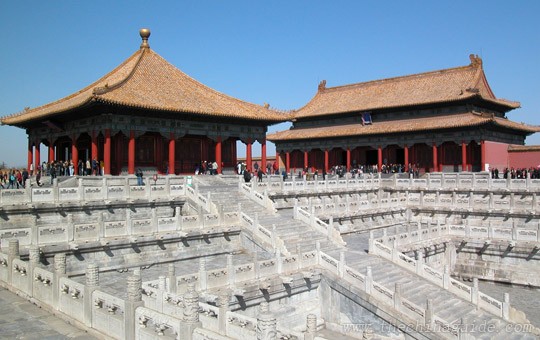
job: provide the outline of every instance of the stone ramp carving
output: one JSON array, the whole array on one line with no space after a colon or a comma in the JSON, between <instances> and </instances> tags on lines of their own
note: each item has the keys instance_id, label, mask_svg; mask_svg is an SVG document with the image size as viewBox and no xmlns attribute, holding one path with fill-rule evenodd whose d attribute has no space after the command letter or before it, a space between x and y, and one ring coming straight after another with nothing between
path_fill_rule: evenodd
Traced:
<instances>
[{"instance_id":1,"label":"stone ramp carving","mask_svg":"<svg viewBox=\"0 0 540 340\"><path fill-rule=\"evenodd\" d=\"M292 253L300 251L307 251L315 249L316 241L320 241L321 249L332 249L338 247L330 242L325 235L315 231L306 224L300 221L293 219L293 214L291 210L270 211L247 197L238 190L238 184L230 184L217 178L207 178L210 176L205 176L204 181L199 182L198 189L202 195L206 195L210 193L211 200L218 206L222 207L224 212L233 211L238 211L239 205L242 212L252 218L256 219L259 224L276 235L278 239L283 241L287 250Z\"/></svg>"},{"instance_id":2,"label":"stone ramp carving","mask_svg":"<svg viewBox=\"0 0 540 340\"><path fill-rule=\"evenodd\" d=\"M246 197L235 184L228 184L222 180L205 178L205 181L198 186L199 192L203 195L210 191L214 204L222 206L224 211L237 210L240 204L243 213L255 218L262 225L273 232L281 240L290 252L306 251L308 249L315 249L318 242L319 249L337 259L341 258L345 260L346 265L360 273L366 273L369 269L372 280L383 286L388 291L395 291L397 286L402 297L415 305L424 308L429 304L431 313L437 317L449 323L452 327L465 329L470 339L535 339L536 337L528 333L513 333L505 330L512 329L512 325L500 317L485 311L477 309L473 304L460 298L451 292L440 287L384 259L357 250L345 249L329 241L327 237L303 222L295 220L291 209L284 209L277 212L272 212Z\"/></svg>"}]
</instances>

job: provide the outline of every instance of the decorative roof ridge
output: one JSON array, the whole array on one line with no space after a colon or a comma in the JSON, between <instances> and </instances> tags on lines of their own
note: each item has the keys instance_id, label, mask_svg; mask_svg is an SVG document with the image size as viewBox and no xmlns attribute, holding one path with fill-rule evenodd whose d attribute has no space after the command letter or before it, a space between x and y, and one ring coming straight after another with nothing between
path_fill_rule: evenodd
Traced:
<instances>
[{"instance_id":1,"label":"decorative roof ridge","mask_svg":"<svg viewBox=\"0 0 540 340\"><path fill-rule=\"evenodd\" d=\"M469 65L461 66L418 73L411 74L387 78L371 80L370 81L348 84L331 87L326 87L326 82L324 79L319 86L319 92L335 91L344 90L351 88L373 85L392 82L397 81L402 81L407 80L413 78L419 78L431 75L449 73L463 71L469 69L478 67L478 65L472 63ZM481 68L481 62L480 65Z\"/></svg>"},{"instance_id":2,"label":"decorative roof ridge","mask_svg":"<svg viewBox=\"0 0 540 340\"><path fill-rule=\"evenodd\" d=\"M0 118L3 125L5 119L9 119L31 113L35 111L45 109L49 107L53 106L71 99L83 93L88 91L93 88L96 88L96 85L112 75L116 72L121 69L127 64L135 57L136 57L139 51L137 51L119 65L115 68L97 80L88 85L82 89L71 94L49 103L42 105L29 109L26 108L22 111L17 112ZM94 97L93 95L90 95L80 103L86 103L92 100ZM67 108L61 111L69 110L71 108Z\"/></svg>"},{"instance_id":3,"label":"decorative roof ridge","mask_svg":"<svg viewBox=\"0 0 540 340\"><path fill-rule=\"evenodd\" d=\"M109 86L107 82L104 86L95 87L92 92L93 96L103 95L104 94L112 91L120 87L128 81L133 75L140 64L143 58L146 54L146 51L151 51L149 47L145 47L147 48L142 48L135 53L139 52L138 60L136 61L134 66L129 73L125 78L120 80L116 83Z\"/></svg>"},{"instance_id":4,"label":"decorative roof ridge","mask_svg":"<svg viewBox=\"0 0 540 340\"><path fill-rule=\"evenodd\" d=\"M191 81L198 86L200 86L206 90L214 93L218 95L223 98L235 101L239 103L254 106L261 108L281 114L287 114L287 116L290 116L289 112L282 110L277 110L270 107L270 105L261 105L246 101L229 95L208 86L194 78L180 69L175 65L170 63L166 59L156 52L150 49L147 50L158 57L164 62L171 66L174 70L174 71L179 73ZM135 71L137 66L135 66L133 71ZM291 117L284 117L289 118Z\"/></svg>"}]
</instances>

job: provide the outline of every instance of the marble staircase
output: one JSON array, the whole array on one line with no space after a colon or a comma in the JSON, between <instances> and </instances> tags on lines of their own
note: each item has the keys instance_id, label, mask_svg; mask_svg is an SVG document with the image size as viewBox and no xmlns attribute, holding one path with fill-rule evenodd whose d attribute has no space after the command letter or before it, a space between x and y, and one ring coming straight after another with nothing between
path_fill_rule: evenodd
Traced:
<instances>
[{"instance_id":1,"label":"marble staircase","mask_svg":"<svg viewBox=\"0 0 540 340\"><path fill-rule=\"evenodd\" d=\"M212 201L217 205L223 206L224 211L236 211L240 204L242 212L253 218L257 216L258 222L269 230L274 230L290 252L314 250L319 240L321 250L334 258L339 259L341 252L345 252L346 265L365 275L368 266L371 267L373 280L391 290L395 289L396 283L401 283L401 296L419 306L425 307L427 299L431 299L434 314L455 325L463 324L469 330L468 334L477 339L536 339L534 335L526 333L514 333L505 331L509 324L505 320L486 311L479 309L470 302L464 300L450 292L387 260L367 253L366 235L358 236L352 240L346 239L348 243L345 248L331 243L326 237L303 222L293 219L293 209L281 209L276 212L268 210L243 195L238 188L237 180L224 179L219 176L205 176L197 179L199 192L205 196L210 191Z\"/></svg>"}]
</instances>

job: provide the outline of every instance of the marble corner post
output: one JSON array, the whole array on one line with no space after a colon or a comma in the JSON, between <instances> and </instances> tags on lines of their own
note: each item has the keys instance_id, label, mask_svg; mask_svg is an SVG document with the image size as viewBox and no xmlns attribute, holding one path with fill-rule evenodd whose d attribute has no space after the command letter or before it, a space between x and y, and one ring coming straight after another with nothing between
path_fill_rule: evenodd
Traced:
<instances>
[{"instance_id":1,"label":"marble corner post","mask_svg":"<svg viewBox=\"0 0 540 340\"><path fill-rule=\"evenodd\" d=\"M125 302L124 327L126 339L135 339L136 332L135 327L139 327L135 317L136 313L136 309L139 307L144 306L144 302L142 300L142 280L140 275L130 275L127 280L127 299Z\"/></svg>"}]
</instances>

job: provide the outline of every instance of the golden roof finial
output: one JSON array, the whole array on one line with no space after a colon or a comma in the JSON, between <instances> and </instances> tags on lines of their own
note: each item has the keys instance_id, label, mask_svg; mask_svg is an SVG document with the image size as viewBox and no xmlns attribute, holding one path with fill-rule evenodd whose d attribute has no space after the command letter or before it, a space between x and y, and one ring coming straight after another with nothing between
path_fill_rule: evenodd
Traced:
<instances>
[{"instance_id":1,"label":"golden roof finial","mask_svg":"<svg viewBox=\"0 0 540 340\"><path fill-rule=\"evenodd\" d=\"M142 39L142 42L140 48L149 48L148 40L151 34L150 30L146 28L142 28L139 32Z\"/></svg>"}]
</instances>

